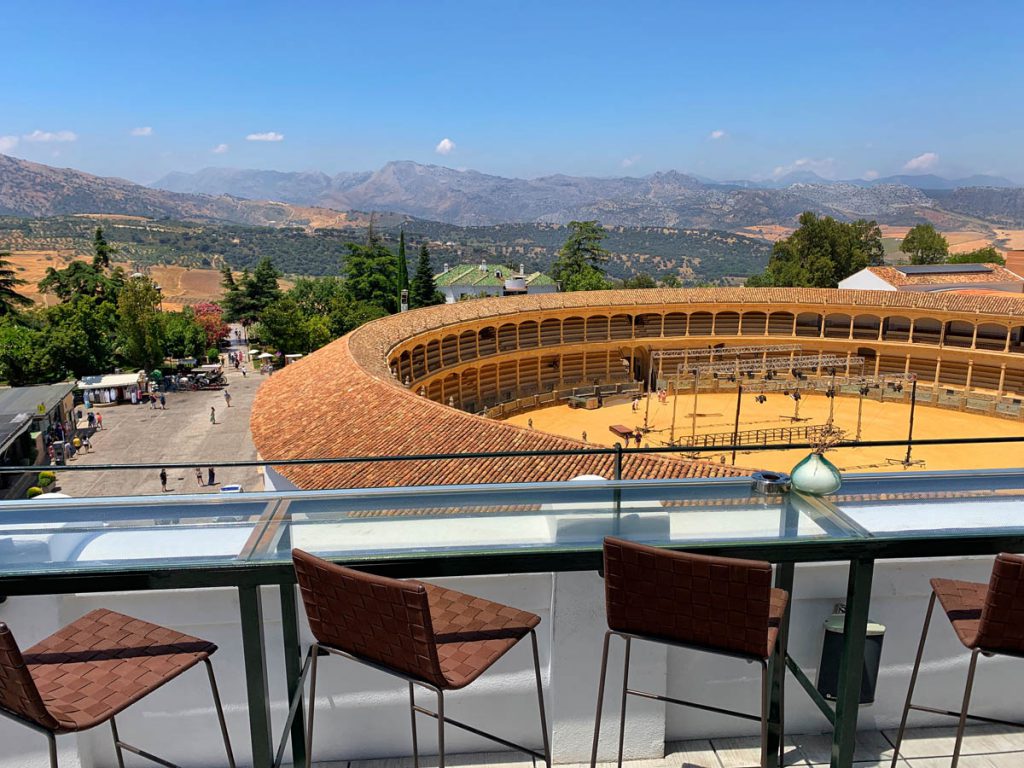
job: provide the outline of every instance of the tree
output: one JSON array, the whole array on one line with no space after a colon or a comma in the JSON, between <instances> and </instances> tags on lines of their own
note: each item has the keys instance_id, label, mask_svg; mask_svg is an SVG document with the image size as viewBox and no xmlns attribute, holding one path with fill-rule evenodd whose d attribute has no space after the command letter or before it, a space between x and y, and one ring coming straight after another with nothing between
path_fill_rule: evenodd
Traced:
<instances>
[{"instance_id":1,"label":"tree","mask_svg":"<svg viewBox=\"0 0 1024 768\"><path fill-rule=\"evenodd\" d=\"M948 241L930 224L926 223L917 225L909 230L900 245L900 251L910 255L911 264L936 264L944 262L948 254Z\"/></svg>"},{"instance_id":2,"label":"tree","mask_svg":"<svg viewBox=\"0 0 1024 768\"><path fill-rule=\"evenodd\" d=\"M992 263L1000 265L1005 265L1005 258L992 246L987 246L973 251L954 254L950 255L946 262L953 264L976 263Z\"/></svg>"},{"instance_id":3,"label":"tree","mask_svg":"<svg viewBox=\"0 0 1024 768\"><path fill-rule=\"evenodd\" d=\"M124 271L116 267L109 276L98 266L76 259L61 271L50 266L38 286L40 292L55 295L63 302L76 297L86 296L115 300L124 283Z\"/></svg>"},{"instance_id":4,"label":"tree","mask_svg":"<svg viewBox=\"0 0 1024 768\"><path fill-rule=\"evenodd\" d=\"M17 292L16 288L27 282L18 278L10 263L3 258L11 254L5 252L0 252L0 317L14 314L19 307L26 307L32 304L31 300Z\"/></svg>"},{"instance_id":5,"label":"tree","mask_svg":"<svg viewBox=\"0 0 1024 768\"><path fill-rule=\"evenodd\" d=\"M270 258L265 257L259 261L251 276L243 281L242 288L248 303L247 312L257 316L269 305L281 298L282 293L277 280L282 276L274 266Z\"/></svg>"},{"instance_id":6,"label":"tree","mask_svg":"<svg viewBox=\"0 0 1024 768\"><path fill-rule=\"evenodd\" d=\"M425 243L420 248L416 270L410 287L410 308L417 308L441 304L445 303L445 298L437 289L432 270L429 251Z\"/></svg>"},{"instance_id":7,"label":"tree","mask_svg":"<svg viewBox=\"0 0 1024 768\"><path fill-rule=\"evenodd\" d=\"M218 347L220 341L230 336L230 328L224 320L224 311L220 305L209 302L201 302L191 306L196 322L203 328L206 339L205 349Z\"/></svg>"},{"instance_id":8,"label":"tree","mask_svg":"<svg viewBox=\"0 0 1024 768\"><path fill-rule=\"evenodd\" d=\"M221 305L223 309L223 317L226 322L251 322L252 318L248 300L239 283L235 279L229 266L225 263L221 269L221 284L222 292ZM242 283L248 282L249 278L248 271L244 271L242 277Z\"/></svg>"},{"instance_id":9,"label":"tree","mask_svg":"<svg viewBox=\"0 0 1024 768\"><path fill-rule=\"evenodd\" d=\"M144 277L135 277L128 281L120 293L117 304L118 319L117 323L120 355L129 366L149 370L161 364L164 358L163 350L162 325L157 308L160 302L160 296L151 280Z\"/></svg>"},{"instance_id":10,"label":"tree","mask_svg":"<svg viewBox=\"0 0 1024 768\"><path fill-rule=\"evenodd\" d=\"M601 247L601 243L606 233L597 221L571 221L569 225L570 235L558 253L550 273L553 278L560 282L564 291L583 290L597 290L610 287L604 276L603 264L607 261L608 252Z\"/></svg>"},{"instance_id":11,"label":"tree","mask_svg":"<svg viewBox=\"0 0 1024 768\"><path fill-rule=\"evenodd\" d=\"M366 245L351 243L346 244L347 253L344 255L342 268L345 278L346 291L349 297L356 301L363 301L377 306L389 313L395 313L398 309L396 289L396 258L373 234L370 242Z\"/></svg>"},{"instance_id":12,"label":"tree","mask_svg":"<svg viewBox=\"0 0 1024 768\"><path fill-rule=\"evenodd\" d=\"M117 326L117 309L113 302L85 296L80 296L47 309L45 313L45 348L54 379L61 379L69 375L79 377L108 371L114 366L114 345Z\"/></svg>"},{"instance_id":13,"label":"tree","mask_svg":"<svg viewBox=\"0 0 1024 768\"><path fill-rule=\"evenodd\" d=\"M402 290L409 290L408 264L407 264L404 228L400 230L400 235L397 262L397 299L400 306Z\"/></svg>"},{"instance_id":14,"label":"tree","mask_svg":"<svg viewBox=\"0 0 1024 768\"><path fill-rule=\"evenodd\" d=\"M297 279L293 287L288 293L298 304L303 313L307 315L328 315L335 310L338 304L346 298L345 282L339 277L303 277Z\"/></svg>"},{"instance_id":15,"label":"tree","mask_svg":"<svg viewBox=\"0 0 1024 768\"><path fill-rule=\"evenodd\" d=\"M300 310L297 303L292 297L286 295L265 308L260 317L260 338L261 344L284 353L304 353L309 351L307 327L306 323L307 319Z\"/></svg>"},{"instance_id":16,"label":"tree","mask_svg":"<svg viewBox=\"0 0 1024 768\"><path fill-rule=\"evenodd\" d=\"M628 278L623 281L622 287L626 289L645 289L658 287L656 281L648 274L644 272L639 272Z\"/></svg>"},{"instance_id":17,"label":"tree","mask_svg":"<svg viewBox=\"0 0 1024 768\"><path fill-rule=\"evenodd\" d=\"M101 227L97 227L94 234L93 247L94 252L92 266L100 270L109 269L111 266L111 256L117 253L117 249L109 245L105 238Z\"/></svg>"},{"instance_id":18,"label":"tree","mask_svg":"<svg viewBox=\"0 0 1024 768\"><path fill-rule=\"evenodd\" d=\"M44 333L30 324L15 321L11 315L0 318L0 379L12 386L22 386L41 383L55 379L51 372L51 364L46 354Z\"/></svg>"},{"instance_id":19,"label":"tree","mask_svg":"<svg viewBox=\"0 0 1024 768\"><path fill-rule=\"evenodd\" d=\"M850 223L839 222L831 217L819 217L811 212L804 212L799 219L799 228L788 237L775 243L765 272L747 279L747 286L837 287L838 282L880 260L882 252L881 233L875 222L860 220Z\"/></svg>"},{"instance_id":20,"label":"tree","mask_svg":"<svg viewBox=\"0 0 1024 768\"><path fill-rule=\"evenodd\" d=\"M208 347L216 347L216 343L211 345L207 343L207 336L205 328L198 322L197 317L192 308L186 307L182 312L164 312L159 315L161 323L161 336L163 344L163 352L168 356L178 358L203 357Z\"/></svg>"}]
</instances>

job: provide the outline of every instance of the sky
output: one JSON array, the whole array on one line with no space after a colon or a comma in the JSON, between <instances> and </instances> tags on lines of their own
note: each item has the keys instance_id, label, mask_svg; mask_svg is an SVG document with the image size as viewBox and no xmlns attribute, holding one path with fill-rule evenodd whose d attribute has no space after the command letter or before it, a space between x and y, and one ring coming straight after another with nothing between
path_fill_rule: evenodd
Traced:
<instances>
[{"instance_id":1,"label":"sky","mask_svg":"<svg viewBox=\"0 0 1024 768\"><path fill-rule=\"evenodd\" d=\"M898 173L935 173L949 177L988 172L1024 182L1024 50L1016 36L1024 23L1024 3L946 0L886 2L605 2L430 1L414 2L251 2L86 3L59 1L5 4L3 53L0 64L0 154L146 183L173 171L193 171L209 166L334 172L374 170L394 159L528 178L556 173L599 176L640 175L674 169L718 179L777 178L793 170L811 170L829 178L870 178Z\"/></svg>"}]
</instances>

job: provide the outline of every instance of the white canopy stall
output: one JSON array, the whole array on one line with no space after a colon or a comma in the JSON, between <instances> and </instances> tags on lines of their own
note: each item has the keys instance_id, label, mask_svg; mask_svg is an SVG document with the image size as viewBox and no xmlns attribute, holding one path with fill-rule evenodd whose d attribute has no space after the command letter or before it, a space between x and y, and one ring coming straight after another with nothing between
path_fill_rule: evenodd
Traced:
<instances>
[{"instance_id":1,"label":"white canopy stall","mask_svg":"<svg viewBox=\"0 0 1024 768\"><path fill-rule=\"evenodd\" d=\"M78 383L77 388L83 391L85 399L95 405L112 405L121 402L137 403L146 381L146 377L144 372L109 374L83 377Z\"/></svg>"}]
</instances>

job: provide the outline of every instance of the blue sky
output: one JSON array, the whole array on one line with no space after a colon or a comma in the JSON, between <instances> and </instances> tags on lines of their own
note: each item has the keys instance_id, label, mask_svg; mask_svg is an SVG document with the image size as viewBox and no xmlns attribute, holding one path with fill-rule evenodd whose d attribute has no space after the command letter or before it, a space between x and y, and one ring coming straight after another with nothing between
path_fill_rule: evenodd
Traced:
<instances>
[{"instance_id":1,"label":"blue sky","mask_svg":"<svg viewBox=\"0 0 1024 768\"><path fill-rule=\"evenodd\" d=\"M173 170L194 170L211 165L284 170L368 170L400 158L522 178L557 173L612 176L676 169L719 178L765 178L803 167L837 179L925 171L950 176L993 172L1024 182L1024 50L1017 36L1024 23L1024 2L925 2L514 2L261 2L85 3L60 1L43 4L13 3L5 5L0 97L0 153L146 182Z\"/></svg>"}]
</instances>

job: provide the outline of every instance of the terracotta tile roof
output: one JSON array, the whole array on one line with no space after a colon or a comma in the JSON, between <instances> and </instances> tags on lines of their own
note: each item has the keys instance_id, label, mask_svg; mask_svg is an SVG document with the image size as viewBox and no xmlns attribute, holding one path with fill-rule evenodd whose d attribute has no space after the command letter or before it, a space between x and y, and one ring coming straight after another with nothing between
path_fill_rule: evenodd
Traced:
<instances>
[{"instance_id":1,"label":"terracotta tile roof","mask_svg":"<svg viewBox=\"0 0 1024 768\"><path fill-rule=\"evenodd\" d=\"M594 307L623 312L716 310L725 304L746 305L750 310L875 312L881 314L912 310L931 311L974 317L979 314L993 315L1004 321L1024 317L1024 303L1011 296L973 296L964 294L789 288L702 288L631 290L528 295L523 297L483 299L415 310L371 322L272 375L257 392L250 423L256 446L264 459L315 458L527 450L557 450L584 447L576 441L469 414L418 396L393 380L386 356L396 345L416 335L475 320L491 318L497 326L525 312L569 310ZM300 488L314 489L567 480L584 473L612 477L612 456L578 457L567 456L377 463L292 467L281 472ZM623 460L625 478L715 477L748 474L719 464L630 455Z\"/></svg>"},{"instance_id":2,"label":"terracotta tile roof","mask_svg":"<svg viewBox=\"0 0 1024 768\"><path fill-rule=\"evenodd\" d=\"M938 285L949 284L978 283L982 284L1001 283L1024 283L1024 278L1000 265L993 263L983 264L991 271L983 272L956 272L947 274L937 273L915 274L907 274L892 266L878 266L868 267L869 271L894 286Z\"/></svg>"}]
</instances>

